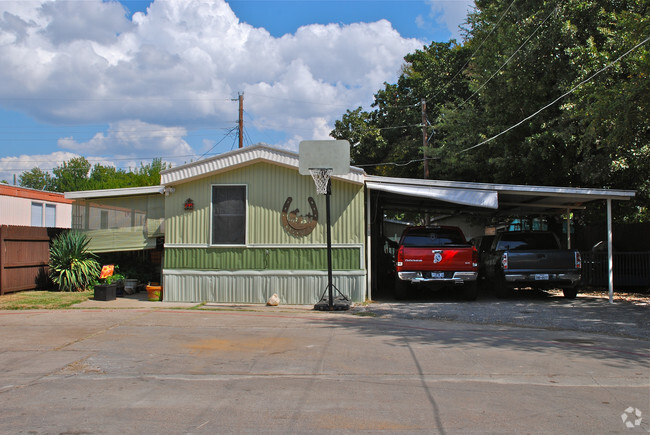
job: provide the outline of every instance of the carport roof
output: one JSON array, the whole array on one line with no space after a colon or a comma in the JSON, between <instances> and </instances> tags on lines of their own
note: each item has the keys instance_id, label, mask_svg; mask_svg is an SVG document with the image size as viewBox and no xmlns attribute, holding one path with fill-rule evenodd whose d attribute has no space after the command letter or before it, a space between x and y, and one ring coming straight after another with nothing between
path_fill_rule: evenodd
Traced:
<instances>
[{"instance_id":1,"label":"carport roof","mask_svg":"<svg viewBox=\"0 0 650 435\"><path fill-rule=\"evenodd\" d=\"M543 213L556 213L569 209L583 209L585 203L596 200L628 200L635 196L635 191L606 189L502 184L464 182L384 177L367 175L365 179L367 188L372 191L380 191L385 193L383 200L384 206L403 206L410 201L406 197L413 197L425 199L424 207L442 203L463 207L477 207L486 211L497 211L502 214Z\"/></svg>"}]
</instances>

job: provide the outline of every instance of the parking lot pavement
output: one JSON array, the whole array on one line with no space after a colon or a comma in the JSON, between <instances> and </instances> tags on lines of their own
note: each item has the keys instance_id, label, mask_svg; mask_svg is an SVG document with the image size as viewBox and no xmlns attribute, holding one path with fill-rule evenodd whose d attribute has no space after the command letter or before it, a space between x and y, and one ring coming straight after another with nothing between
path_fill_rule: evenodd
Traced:
<instances>
[{"instance_id":1,"label":"parking lot pavement","mask_svg":"<svg viewBox=\"0 0 650 435\"><path fill-rule=\"evenodd\" d=\"M628 421L634 426L629 433L649 430L650 353L647 340L548 328L520 327L385 316L355 309L349 312L314 312L303 306L293 310L228 310L218 306L204 310L156 309L151 308L0 312L3 339L0 358L1 433L308 433L355 432L452 433L484 432L587 433L624 432Z\"/></svg>"}]
</instances>

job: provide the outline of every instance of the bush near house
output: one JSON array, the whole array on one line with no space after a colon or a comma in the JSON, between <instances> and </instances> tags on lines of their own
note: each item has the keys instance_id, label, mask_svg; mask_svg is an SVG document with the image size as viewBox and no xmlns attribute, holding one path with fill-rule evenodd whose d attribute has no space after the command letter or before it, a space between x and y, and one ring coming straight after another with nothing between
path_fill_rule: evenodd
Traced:
<instances>
[{"instance_id":1,"label":"bush near house","mask_svg":"<svg viewBox=\"0 0 650 435\"><path fill-rule=\"evenodd\" d=\"M70 231L61 234L53 240L50 250L50 259L49 263L50 275L53 281L61 291L85 291L98 277L101 269L97 260L97 256L87 248L89 240L85 234L74 231Z\"/></svg>"}]
</instances>

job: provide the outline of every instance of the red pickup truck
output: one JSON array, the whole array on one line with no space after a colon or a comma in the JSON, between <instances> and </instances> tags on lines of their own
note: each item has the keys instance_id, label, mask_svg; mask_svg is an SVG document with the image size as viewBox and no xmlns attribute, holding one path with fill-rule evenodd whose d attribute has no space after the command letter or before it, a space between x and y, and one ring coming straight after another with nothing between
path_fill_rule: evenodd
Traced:
<instances>
[{"instance_id":1,"label":"red pickup truck","mask_svg":"<svg viewBox=\"0 0 650 435\"><path fill-rule=\"evenodd\" d=\"M396 256L396 267L395 298L400 299L407 297L412 289L412 285L421 286L428 283L433 287L452 286L457 287L461 292L461 296L467 300L475 300L477 295L478 255L477 250L466 240L461 228L448 226L438 227L408 227L402 234Z\"/></svg>"}]
</instances>

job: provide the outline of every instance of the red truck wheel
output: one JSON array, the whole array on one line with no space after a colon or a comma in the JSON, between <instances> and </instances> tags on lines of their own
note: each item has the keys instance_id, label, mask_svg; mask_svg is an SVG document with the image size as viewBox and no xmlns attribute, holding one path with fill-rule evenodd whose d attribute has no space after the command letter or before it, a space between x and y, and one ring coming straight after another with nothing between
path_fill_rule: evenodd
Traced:
<instances>
[{"instance_id":1,"label":"red truck wheel","mask_svg":"<svg viewBox=\"0 0 650 435\"><path fill-rule=\"evenodd\" d=\"M398 277L395 282L394 293L394 297L398 300L402 300L406 299L409 295L411 291L411 287L410 282L401 280Z\"/></svg>"}]
</instances>

